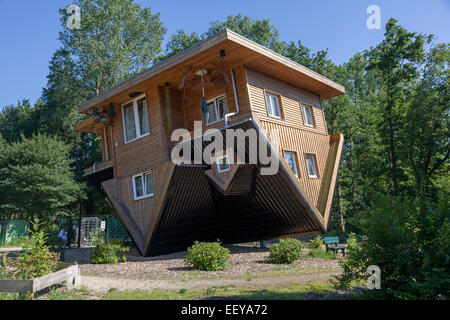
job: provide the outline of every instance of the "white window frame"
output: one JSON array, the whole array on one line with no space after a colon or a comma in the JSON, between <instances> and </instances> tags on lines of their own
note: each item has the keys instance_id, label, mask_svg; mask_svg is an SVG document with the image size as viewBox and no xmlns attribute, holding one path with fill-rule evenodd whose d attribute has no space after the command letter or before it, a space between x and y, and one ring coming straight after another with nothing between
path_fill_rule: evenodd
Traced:
<instances>
[{"instance_id":1,"label":"white window frame","mask_svg":"<svg viewBox=\"0 0 450 320\"><path fill-rule=\"evenodd\" d=\"M122 125L123 129L124 143L129 143L136 140L146 136L149 135L151 130L150 125L150 114L148 111L148 103L145 94L143 94L133 99L128 101L121 106L122 112ZM133 104L134 116L135 120L136 138L129 140L127 140L126 130L124 106L130 103L131 101ZM137 101L143 98L144 98L147 107L147 111L149 128L149 132L147 133L142 135L140 131L139 120Z\"/></svg>"},{"instance_id":2,"label":"white window frame","mask_svg":"<svg viewBox=\"0 0 450 320\"><path fill-rule=\"evenodd\" d=\"M307 172L309 178L319 178L318 171L318 167L315 154L308 153L306 154L305 155L305 160ZM307 162L308 157L311 157L313 160L315 172L315 175L310 175L308 165L308 160Z\"/></svg>"},{"instance_id":3,"label":"white window frame","mask_svg":"<svg viewBox=\"0 0 450 320\"><path fill-rule=\"evenodd\" d=\"M222 173L225 172L230 171L231 167L231 164L230 164L228 155L224 155L224 156L219 157L216 159L217 171L218 173ZM228 168L222 170L220 169L221 161L225 158L227 159L228 167Z\"/></svg>"},{"instance_id":4,"label":"white window frame","mask_svg":"<svg viewBox=\"0 0 450 320\"><path fill-rule=\"evenodd\" d=\"M284 150L284 157L287 164L288 162L287 161L286 153L291 153L293 156L295 164L295 170L290 167L288 163L288 165L289 167L293 172L295 177L299 178L299 169L297 156L297 152L289 150Z\"/></svg>"},{"instance_id":5,"label":"white window frame","mask_svg":"<svg viewBox=\"0 0 450 320\"><path fill-rule=\"evenodd\" d=\"M305 126L311 127L315 127L315 124L313 110L312 106L306 105L302 103L301 106L302 110L303 122ZM306 114L306 108L310 108L309 109L311 113L311 116L312 124L307 123L307 120L308 118Z\"/></svg>"},{"instance_id":6,"label":"white window frame","mask_svg":"<svg viewBox=\"0 0 450 320\"><path fill-rule=\"evenodd\" d=\"M228 106L228 100L226 94L222 94L224 95L217 96L209 100L207 100L207 104L214 102L215 107L216 115L219 115L217 100L224 98L227 102L227 108ZM206 125L210 125L224 120L225 118L224 116L223 118L219 118L212 122L208 122L208 118L206 121ZM227 110L228 112L230 111L228 110ZM225 115L227 112L224 114Z\"/></svg>"},{"instance_id":7,"label":"white window frame","mask_svg":"<svg viewBox=\"0 0 450 320\"><path fill-rule=\"evenodd\" d=\"M152 188L154 189L153 176L152 171L149 171L145 172L132 176L132 183L134 200L138 200L146 198L153 197L154 195L154 190L153 191L152 193L148 194L146 194L147 189L146 191L145 175L151 175L152 177ZM137 196L136 189L135 178L142 176L143 190L143 196Z\"/></svg>"},{"instance_id":8,"label":"white window frame","mask_svg":"<svg viewBox=\"0 0 450 320\"><path fill-rule=\"evenodd\" d=\"M276 94L269 92L265 92L265 96L266 102L267 112L269 116L275 118L280 119L282 118L281 113L281 105L280 96ZM279 115L272 115L270 112L269 103L270 99L269 98L270 96L275 97L277 101L276 110L277 111Z\"/></svg>"}]
</instances>

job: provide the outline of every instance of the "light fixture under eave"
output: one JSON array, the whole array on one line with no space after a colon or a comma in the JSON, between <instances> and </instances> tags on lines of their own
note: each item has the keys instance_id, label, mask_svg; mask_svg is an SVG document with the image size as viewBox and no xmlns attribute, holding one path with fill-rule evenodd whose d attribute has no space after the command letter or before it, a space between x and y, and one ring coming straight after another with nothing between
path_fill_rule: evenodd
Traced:
<instances>
[{"instance_id":1,"label":"light fixture under eave","mask_svg":"<svg viewBox=\"0 0 450 320\"><path fill-rule=\"evenodd\" d=\"M134 98L139 96L143 94L143 92L131 92L129 95L130 98Z\"/></svg>"}]
</instances>

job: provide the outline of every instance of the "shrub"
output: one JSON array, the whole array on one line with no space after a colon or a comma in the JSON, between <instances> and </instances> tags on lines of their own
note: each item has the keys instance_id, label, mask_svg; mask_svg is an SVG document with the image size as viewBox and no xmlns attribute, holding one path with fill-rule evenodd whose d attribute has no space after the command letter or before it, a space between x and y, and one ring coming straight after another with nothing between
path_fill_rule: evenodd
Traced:
<instances>
[{"instance_id":1,"label":"shrub","mask_svg":"<svg viewBox=\"0 0 450 320\"><path fill-rule=\"evenodd\" d=\"M371 209L357 214L353 223L362 230L360 235L352 235L348 242L347 259L340 262L344 270L343 274L339 278L339 285L343 287L349 286L351 281L367 279L366 271L369 265L378 265L381 270L381 289L377 291L386 298L413 299L437 299L443 296L448 298L450 291L449 259L450 245L450 226L448 206L448 194L442 193L436 203L422 199L414 200L403 199L396 197L378 196L376 202Z\"/></svg>"},{"instance_id":2,"label":"shrub","mask_svg":"<svg viewBox=\"0 0 450 320\"><path fill-rule=\"evenodd\" d=\"M219 241L215 242L201 242L195 241L193 245L187 249L187 256L185 260L186 265L198 270L209 271L213 271L222 270L226 268L229 257L229 249L222 247Z\"/></svg>"},{"instance_id":3,"label":"shrub","mask_svg":"<svg viewBox=\"0 0 450 320\"><path fill-rule=\"evenodd\" d=\"M35 219L32 223L32 227L30 231L30 236L28 240L23 243L23 252L19 254L15 260L8 259L8 263L9 277L17 279L30 279L46 275L56 270L56 268L59 263L59 254L57 253L50 252L50 248L46 245L47 237L45 233L41 230L39 232L39 220Z\"/></svg>"},{"instance_id":4,"label":"shrub","mask_svg":"<svg viewBox=\"0 0 450 320\"><path fill-rule=\"evenodd\" d=\"M307 242L306 247L310 249L314 249L318 251L323 251L323 246L324 242L323 240L320 236L316 236L316 237L312 239Z\"/></svg>"},{"instance_id":5,"label":"shrub","mask_svg":"<svg viewBox=\"0 0 450 320\"><path fill-rule=\"evenodd\" d=\"M114 241L105 241L97 239L95 240L96 246L91 253L91 261L95 264L115 264L119 262L125 262L127 258L123 254L130 249L124 246L120 242Z\"/></svg>"},{"instance_id":6,"label":"shrub","mask_svg":"<svg viewBox=\"0 0 450 320\"><path fill-rule=\"evenodd\" d=\"M299 259L302 253L303 245L299 240L292 238L288 238L281 240L270 248L270 253L269 258L270 262L277 264L289 264L294 262Z\"/></svg>"}]
</instances>

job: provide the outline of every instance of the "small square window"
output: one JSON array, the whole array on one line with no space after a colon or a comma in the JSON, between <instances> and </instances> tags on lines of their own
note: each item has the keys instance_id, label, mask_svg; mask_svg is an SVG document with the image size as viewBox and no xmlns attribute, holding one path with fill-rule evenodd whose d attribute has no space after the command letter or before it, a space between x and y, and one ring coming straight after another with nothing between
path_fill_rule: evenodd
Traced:
<instances>
[{"instance_id":1,"label":"small square window","mask_svg":"<svg viewBox=\"0 0 450 320\"><path fill-rule=\"evenodd\" d=\"M302 103L302 110L304 125L314 127L314 121L313 116L312 109L310 106L304 105Z\"/></svg>"},{"instance_id":2,"label":"small square window","mask_svg":"<svg viewBox=\"0 0 450 320\"><path fill-rule=\"evenodd\" d=\"M151 171L147 173L137 175L132 177L133 183L134 199L136 200L152 196L154 195L153 190L153 184Z\"/></svg>"},{"instance_id":3,"label":"small square window","mask_svg":"<svg viewBox=\"0 0 450 320\"><path fill-rule=\"evenodd\" d=\"M277 95L266 93L266 100L269 117L270 116L282 119L281 118L281 115L279 98Z\"/></svg>"},{"instance_id":4,"label":"small square window","mask_svg":"<svg viewBox=\"0 0 450 320\"><path fill-rule=\"evenodd\" d=\"M296 177L298 178L298 169L296 152L288 151L284 151L285 159L288 165L291 169Z\"/></svg>"},{"instance_id":5,"label":"small square window","mask_svg":"<svg viewBox=\"0 0 450 320\"><path fill-rule=\"evenodd\" d=\"M317 168L315 155L311 154L306 154L306 162L308 174L309 178L318 178L318 173Z\"/></svg>"},{"instance_id":6,"label":"small square window","mask_svg":"<svg viewBox=\"0 0 450 320\"><path fill-rule=\"evenodd\" d=\"M219 173L225 172L230 170L230 165L228 156L225 156L221 157L216 160L218 174Z\"/></svg>"}]
</instances>

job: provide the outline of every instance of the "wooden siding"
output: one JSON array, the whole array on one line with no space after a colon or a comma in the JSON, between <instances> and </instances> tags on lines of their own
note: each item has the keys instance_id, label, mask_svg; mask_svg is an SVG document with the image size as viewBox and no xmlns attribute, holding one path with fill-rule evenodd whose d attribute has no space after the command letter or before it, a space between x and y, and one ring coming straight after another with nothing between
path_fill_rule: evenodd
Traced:
<instances>
[{"instance_id":1,"label":"wooden siding","mask_svg":"<svg viewBox=\"0 0 450 320\"><path fill-rule=\"evenodd\" d=\"M260 120L262 125L268 132L271 136L275 130L278 132L279 142L279 147L278 151L280 156L284 158L284 150L291 151L297 152L299 175L298 181L311 200L314 205L317 203L321 186L321 180L325 167L329 149L329 136L324 135L320 135L293 127L288 127L268 121ZM309 178L308 175L306 165L305 154L313 154L316 156L317 164L317 169L319 174L319 178Z\"/></svg>"},{"instance_id":2,"label":"wooden siding","mask_svg":"<svg viewBox=\"0 0 450 320\"><path fill-rule=\"evenodd\" d=\"M297 128L312 132L323 134L327 135L326 125L323 111L321 106L319 97L269 76L254 70L248 68L247 73L248 89L252 111L258 114L259 119ZM282 119L275 118L268 115L265 94L265 92L274 93L281 97L280 106L282 115ZM315 124L314 128L304 125L301 107L301 102L312 107Z\"/></svg>"},{"instance_id":3,"label":"wooden siding","mask_svg":"<svg viewBox=\"0 0 450 320\"><path fill-rule=\"evenodd\" d=\"M154 192L154 196L138 200L134 200L132 181L132 177L125 177L117 179L119 194L118 198L120 202L127 206L128 210L130 211L142 233L146 231L150 223L158 203L163 188L165 184L164 178L168 167L167 165L162 165L149 170L152 174Z\"/></svg>"},{"instance_id":4,"label":"wooden siding","mask_svg":"<svg viewBox=\"0 0 450 320\"><path fill-rule=\"evenodd\" d=\"M328 223L328 217L330 213L333 196L337 178L341 155L343 146L344 138L342 134L335 134L330 137L330 149L326 163L326 167L323 174L322 180L322 184L318 200L317 207L319 211L325 219L326 223Z\"/></svg>"},{"instance_id":5,"label":"wooden siding","mask_svg":"<svg viewBox=\"0 0 450 320\"><path fill-rule=\"evenodd\" d=\"M170 160L163 164L150 170L152 174L154 196L138 200L134 199L132 182L132 177L125 177L112 179L114 187L105 188L105 190L113 203L121 218L126 216L132 221L133 226L127 228L128 230L132 229L134 233L140 235L138 238L142 239L142 243L138 244L140 251L145 252L151 234L161 209L173 171L174 165ZM111 184L111 179L103 185L107 187Z\"/></svg>"},{"instance_id":6,"label":"wooden siding","mask_svg":"<svg viewBox=\"0 0 450 320\"><path fill-rule=\"evenodd\" d=\"M147 171L163 163L167 160L167 152L166 154L162 128L162 118L158 91L158 87L153 87L146 90L147 105L149 117L150 131L149 135L143 137L127 143L125 143L121 106L128 101L121 101L116 104L116 117L113 126L114 162L115 172L115 176L119 179ZM117 142L118 146L115 145Z\"/></svg>"}]
</instances>

